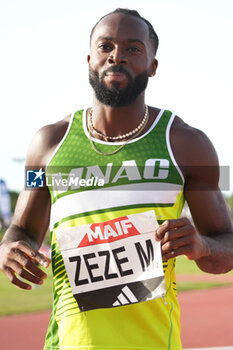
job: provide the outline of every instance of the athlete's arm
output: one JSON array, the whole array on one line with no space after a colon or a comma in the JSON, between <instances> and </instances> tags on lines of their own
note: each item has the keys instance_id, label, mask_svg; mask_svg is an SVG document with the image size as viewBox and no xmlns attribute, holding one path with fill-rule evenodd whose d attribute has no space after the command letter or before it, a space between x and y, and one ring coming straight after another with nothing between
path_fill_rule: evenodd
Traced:
<instances>
[{"instance_id":1,"label":"athlete's arm","mask_svg":"<svg viewBox=\"0 0 233 350\"><path fill-rule=\"evenodd\" d=\"M42 243L49 225L50 209L50 195L47 187L42 189L23 190L18 199L14 216L13 221L6 233L0 245L0 268L10 281L10 282L23 289L31 289L31 285L27 282L38 284L42 284L46 275L37 265L37 263L45 267L49 267L50 260L38 251ZM56 124L44 127L37 133L33 139L29 149L26 161L26 165L33 169L39 169L44 167L55 148L63 136L67 127L67 119Z\"/></svg>"},{"instance_id":2,"label":"athlete's arm","mask_svg":"<svg viewBox=\"0 0 233 350\"><path fill-rule=\"evenodd\" d=\"M187 126L178 124L174 129L172 140L173 151L178 162L181 166L185 179L185 198L188 204L193 218L194 224L187 219L183 218L176 220L169 220L159 227L156 233L157 239L161 241L163 259L166 260L180 255L184 255L189 259L195 260L200 269L206 272L213 273L224 273L230 271L233 267L233 231L231 217L221 192L218 187L219 173L218 159L215 151L209 139L200 131Z\"/></svg>"},{"instance_id":3,"label":"athlete's arm","mask_svg":"<svg viewBox=\"0 0 233 350\"><path fill-rule=\"evenodd\" d=\"M27 191L23 190L18 199L13 221L13 222L7 231L0 245L0 268L8 278L10 282L23 289L31 289L31 287L26 281L36 284L42 284L46 274L34 263L38 263L45 267L49 266L50 260L39 252L38 251L48 227L48 220L50 211L49 204L50 200L47 191L39 190ZM16 275L21 276L20 280Z\"/></svg>"}]
</instances>

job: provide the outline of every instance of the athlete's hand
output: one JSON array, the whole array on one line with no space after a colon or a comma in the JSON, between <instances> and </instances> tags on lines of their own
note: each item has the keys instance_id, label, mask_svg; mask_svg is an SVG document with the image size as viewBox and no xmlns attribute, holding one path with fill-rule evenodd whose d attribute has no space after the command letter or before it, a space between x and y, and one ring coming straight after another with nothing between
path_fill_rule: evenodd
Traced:
<instances>
[{"instance_id":1,"label":"athlete's hand","mask_svg":"<svg viewBox=\"0 0 233 350\"><path fill-rule=\"evenodd\" d=\"M161 241L161 249L163 261L173 258L180 255L185 255L188 259L192 260L196 260L200 258L209 254L209 249L205 240L205 236L200 235L190 221L186 218L180 218L182 219L169 220L165 221L156 231L155 233L157 241Z\"/></svg>"},{"instance_id":2,"label":"athlete's hand","mask_svg":"<svg viewBox=\"0 0 233 350\"><path fill-rule=\"evenodd\" d=\"M12 283L22 289L30 289L33 287L31 285L22 281L21 278L32 283L40 285L43 284L43 281L47 276L40 268L36 266L36 262L44 267L48 267L50 263L50 259L45 256L39 252L33 249L29 244L24 241L11 242L7 241L3 241L0 245L0 268L10 281ZM20 276L20 279L16 275Z\"/></svg>"}]
</instances>

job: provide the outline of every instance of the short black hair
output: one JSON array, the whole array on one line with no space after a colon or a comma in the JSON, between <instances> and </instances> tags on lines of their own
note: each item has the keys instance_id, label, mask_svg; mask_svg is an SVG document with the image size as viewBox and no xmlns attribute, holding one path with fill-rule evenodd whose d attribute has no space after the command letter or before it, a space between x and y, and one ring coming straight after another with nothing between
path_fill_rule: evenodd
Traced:
<instances>
[{"instance_id":1,"label":"short black hair","mask_svg":"<svg viewBox=\"0 0 233 350\"><path fill-rule=\"evenodd\" d=\"M116 14L118 13L133 16L138 18L144 21L146 24L148 28L149 32L149 37L151 41L154 51L155 56L156 54L159 43L159 38L150 22L143 17L135 10L126 9L122 8L117 8L117 9L107 14L100 18L98 22L96 23L92 29L90 36L90 40L91 40L95 29L99 22L104 18L112 14Z\"/></svg>"}]
</instances>

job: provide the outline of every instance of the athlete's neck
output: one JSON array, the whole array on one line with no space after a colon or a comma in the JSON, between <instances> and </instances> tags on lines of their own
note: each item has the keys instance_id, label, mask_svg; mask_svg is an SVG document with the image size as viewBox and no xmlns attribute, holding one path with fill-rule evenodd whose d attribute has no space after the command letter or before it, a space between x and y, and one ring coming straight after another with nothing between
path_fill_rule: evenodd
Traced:
<instances>
[{"instance_id":1,"label":"athlete's neck","mask_svg":"<svg viewBox=\"0 0 233 350\"><path fill-rule=\"evenodd\" d=\"M92 110L92 119L94 127L99 131L105 135L112 136L119 136L124 134L132 130L138 126L142 120L145 113L145 109L144 94L138 97L133 103L127 106L114 108L101 103L94 97Z\"/></svg>"}]
</instances>

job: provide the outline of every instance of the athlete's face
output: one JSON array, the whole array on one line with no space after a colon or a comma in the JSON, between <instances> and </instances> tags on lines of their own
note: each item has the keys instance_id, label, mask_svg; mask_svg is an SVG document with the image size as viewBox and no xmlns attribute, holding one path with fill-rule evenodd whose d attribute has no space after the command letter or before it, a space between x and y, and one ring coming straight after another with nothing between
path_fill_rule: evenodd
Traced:
<instances>
[{"instance_id":1,"label":"athlete's face","mask_svg":"<svg viewBox=\"0 0 233 350\"><path fill-rule=\"evenodd\" d=\"M88 57L89 67L89 79L98 100L104 104L116 107L128 105L134 101L140 93L144 91L147 85L148 77L154 75L157 67L157 62L154 57L153 48L149 36L149 32L147 26L142 20L132 16L119 14L113 14L103 18L96 27L91 40L91 52Z\"/></svg>"}]
</instances>

